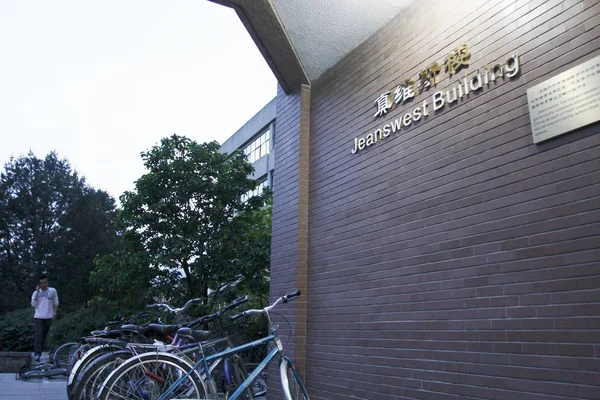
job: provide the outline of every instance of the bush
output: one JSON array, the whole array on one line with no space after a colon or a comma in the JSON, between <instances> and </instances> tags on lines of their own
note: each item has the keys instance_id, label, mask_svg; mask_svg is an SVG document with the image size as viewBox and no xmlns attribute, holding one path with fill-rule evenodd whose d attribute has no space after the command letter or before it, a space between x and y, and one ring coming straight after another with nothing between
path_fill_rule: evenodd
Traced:
<instances>
[{"instance_id":1,"label":"bush","mask_svg":"<svg viewBox=\"0 0 600 400\"><path fill-rule=\"evenodd\" d=\"M47 341L47 350L57 347L63 343L76 340L80 337L89 335L91 330L103 328L108 320L115 319L111 311L104 310L95 308L79 309L70 311L60 309L57 318L52 324ZM6 313L0 316L0 351L33 351L34 335L34 323L33 318L34 310L31 308L25 308Z\"/></svg>"},{"instance_id":2,"label":"bush","mask_svg":"<svg viewBox=\"0 0 600 400\"><path fill-rule=\"evenodd\" d=\"M54 348L66 342L75 341L79 338L84 336L88 336L92 330L104 328L107 321L111 320L110 312L95 308L84 308L70 311L66 310L59 310L58 318L53 322L48 339L48 347Z\"/></svg>"},{"instance_id":3,"label":"bush","mask_svg":"<svg viewBox=\"0 0 600 400\"><path fill-rule=\"evenodd\" d=\"M25 308L6 313L0 316L0 351L33 351L34 329L33 315L35 311L31 308Z\"/></svg>"}]
</instances>

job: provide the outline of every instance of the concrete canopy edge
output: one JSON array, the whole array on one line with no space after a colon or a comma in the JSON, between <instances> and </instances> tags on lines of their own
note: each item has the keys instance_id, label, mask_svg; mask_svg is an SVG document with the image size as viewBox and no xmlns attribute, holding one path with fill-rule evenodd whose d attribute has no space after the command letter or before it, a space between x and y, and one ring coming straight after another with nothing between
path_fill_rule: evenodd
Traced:
<instances>
[{"instance_id":1,"label":"concrete canopy edge","mask_svg":"<svg viewBox=\"0 0 600 400\"><path fill-rule=\"evenodd\" d=\"M259 50L276 77L280 85L286 94L298 92L302 84L309 84L309 80L279 18L269 0L209 0L215 3L233 8L251 36Z\"/></svg>"}]
</instances>

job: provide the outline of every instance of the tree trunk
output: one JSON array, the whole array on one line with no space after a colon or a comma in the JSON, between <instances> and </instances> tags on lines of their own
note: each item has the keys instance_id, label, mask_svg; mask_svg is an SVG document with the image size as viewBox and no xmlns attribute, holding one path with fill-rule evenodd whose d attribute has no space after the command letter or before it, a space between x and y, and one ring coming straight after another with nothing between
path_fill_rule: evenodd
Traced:
<instances>
[{"instance_id":1,"label":"tree trunk","mask_svg":"<svg viewBox=\"0 0 600 400\"><path fill-rule=\"evenodd\" d=\"M187 260L183 260L181 263L183 269L186 277L187 287L188 298L190 299L194 297L194 293L195 293L193 285L193 279Z\"/></svg>"}]
</instances>

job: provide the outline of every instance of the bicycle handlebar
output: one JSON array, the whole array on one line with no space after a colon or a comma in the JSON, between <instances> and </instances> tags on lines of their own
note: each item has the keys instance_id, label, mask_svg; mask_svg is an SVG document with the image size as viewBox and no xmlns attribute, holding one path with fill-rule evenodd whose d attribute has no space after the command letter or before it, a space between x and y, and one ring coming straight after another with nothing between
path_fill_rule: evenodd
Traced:
<instances>
[{"instance_id":1,"label":"bicycle handlebar","mask_svg":"<svg viewBox=\"0 0 600 400\"><path fill-rule=\"evenodd\" d=\"M187 326L192 326L207 323L212 321L218 318L223 314L240 305L249 301L250 297L247 295L233 301L233 302L228 305L222 310L212 314L204 316L192 321L185 324Z\"/></svg>"},{"instance_id":2,"label":"bicycle handlebar","mask_svg":"<svg viewBox=\"0 0 600 400\"><path fill-rule=\"evenodd\" d=\"M282 297L284 303L285 303L289 302L292 298L297 297L301 295L301 291L300 290L296 290L294 291L289 293L283 296Z\"/></svg>"},{"instance_id":3,"label":"bicycle handlebar","mask_svg":"<svg viewBox=\"0 0 600 400\"><path fill-rule=\"evenodd\" d=\"M249 301L251 297L247 295L244 296L237 299L236 299L222 310L221 313L224 313L240 305Z\"/></svg>"},{"instance_id":4,"label":"bicycle handlebar","mask_svg":"<svg viewBox=\"0 0 600 400\"><path fill-rule=\"evenodd\" d=\"M165 303L158 303L154 304L146 305L146 308L164 308L165 310L170 312L176 314L180 313L186 310L191 304L195 303L202 302L202 298L193 298L188 301L183 307L179 308L174 308Z\"/></svg>"},{"instance_id":5,"label":"bicycle handlebar","mask_svg":"<svg viewBox=\"0 0 600 400\"><path fill-rule=\"evenodd\" d=\"M127 323L132 323L142 318L146 318L150 315L149 314L145 312L141 312L133 315L129 317L123 317L118 320L106 322L105 325L105 330L107 330L111 327L116 326L120 326Z\"/></svg>"},{"instance_id":6,"label":"bicycle handlebar","mask_svg":"<svg viewBox=\"0 0 600 400\"><path fill-rule=\"evenodd\" d=\"M289 302L292 299L301 295L301 290L296 290L289 293L277 299L273 304L262 309L250 309L234 315L229 317L233 321L251 314L262 313L268 313L282 302L285 303Z\"/></svg>"}]
</instances>

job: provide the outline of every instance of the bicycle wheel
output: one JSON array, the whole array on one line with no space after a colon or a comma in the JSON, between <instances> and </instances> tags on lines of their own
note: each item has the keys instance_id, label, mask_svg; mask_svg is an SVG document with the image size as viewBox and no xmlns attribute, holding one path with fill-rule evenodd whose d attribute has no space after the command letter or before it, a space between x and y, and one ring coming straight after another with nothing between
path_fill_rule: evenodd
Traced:
<instances>
[{"instance_id":1,"label":"bicycle wheel","mask_svg":"<svg viewBox=\"0 0 600 400\"><path fill-rule=\"evenodd\" d=\"M113 351L120 350L123 348L112 345L101 345L99 346L93 347L86 351L79 360L75 363L70 372L67 383L67 395L69 400L73 400L74 385L78 378L80 374L84 371L87 366L100 357Z\"/></svg>"},{"instance_id":2,"label":"bicycle wheel","mask_svg":"<svg viewBox=\"0 0 600 400\"><path fill-rule=\"evenodd\" d=\"M121 350L105 354L98 358L87 366L83 372L79 376L77 380L73 385L72 393L72 397L77 400L89 400L96 399L100 386L112 371L133 355L129 350Z\"/></svg>"},{"instance_id":3,"label":"bicycle wheel","mask_svg":"<svg viewBox=\"0 0 600 400\"><path fill-rule=\"evenodd\" d=\"M51 355L51 362L60 367L64 367L69 368L71 358L79 346L77 342L69 342L63 344L56 349L54 351Z\"/></svg>"},{"instance_id":4,"label":"bicycle wheel","mask_svg":"<svg viewBox=\"0 0 600 400\"><path fill-rule=\"evenodd\" d=\"M145 353L131 358L125 362L111 373L101 386L98 398L102 400L129 399L138 399L151 400L160 398L175 382L191 370L192 366L175 356L167 353ZM169 398L193 399L207 399L206 392L202 382L196 373L191 373L181 383L170 392Z\"/></svg>"},{"instance_id":5,"label":"bicycle wheel","mask_svg":"<svg viewBox=\"0 0 600 400\"><path fill-rule=\"evenodd\" d=\"M226 365L229 368L226 368L226 379L229 381L227 386L226 397L227 398L244 382L247 377L247 372L244 364L241 359L237 354L227 360ZM246 400L254 400L253 389L250 387L242 393L241 399Z\"/></svg>"},{"instance_id":6,"label":"bicycle wheel","mask_svg":"<svg viewBox=\"0 0 600 400\"><path fill-rule=\"evenodd\" d=\"M51 378L59 376L66 376L67 374L66 368L56 367L51 364L46 364L34 368L30 370L19 372L19 379L26 380L34 378Z\"/></svg>"},{"instance_id":7,"label":"bicycle wheel","mask_svg":"<svg viewBox=\"0 0 600 400\"><path fill-rule=\"evenodd\" d=\"M296 400L300 399L309 400L309 397L305 387L300 377L291 360L286 357L281 359L280 372L282 385L286 399L287 400Z\"/></svg>"}]
</instances>

